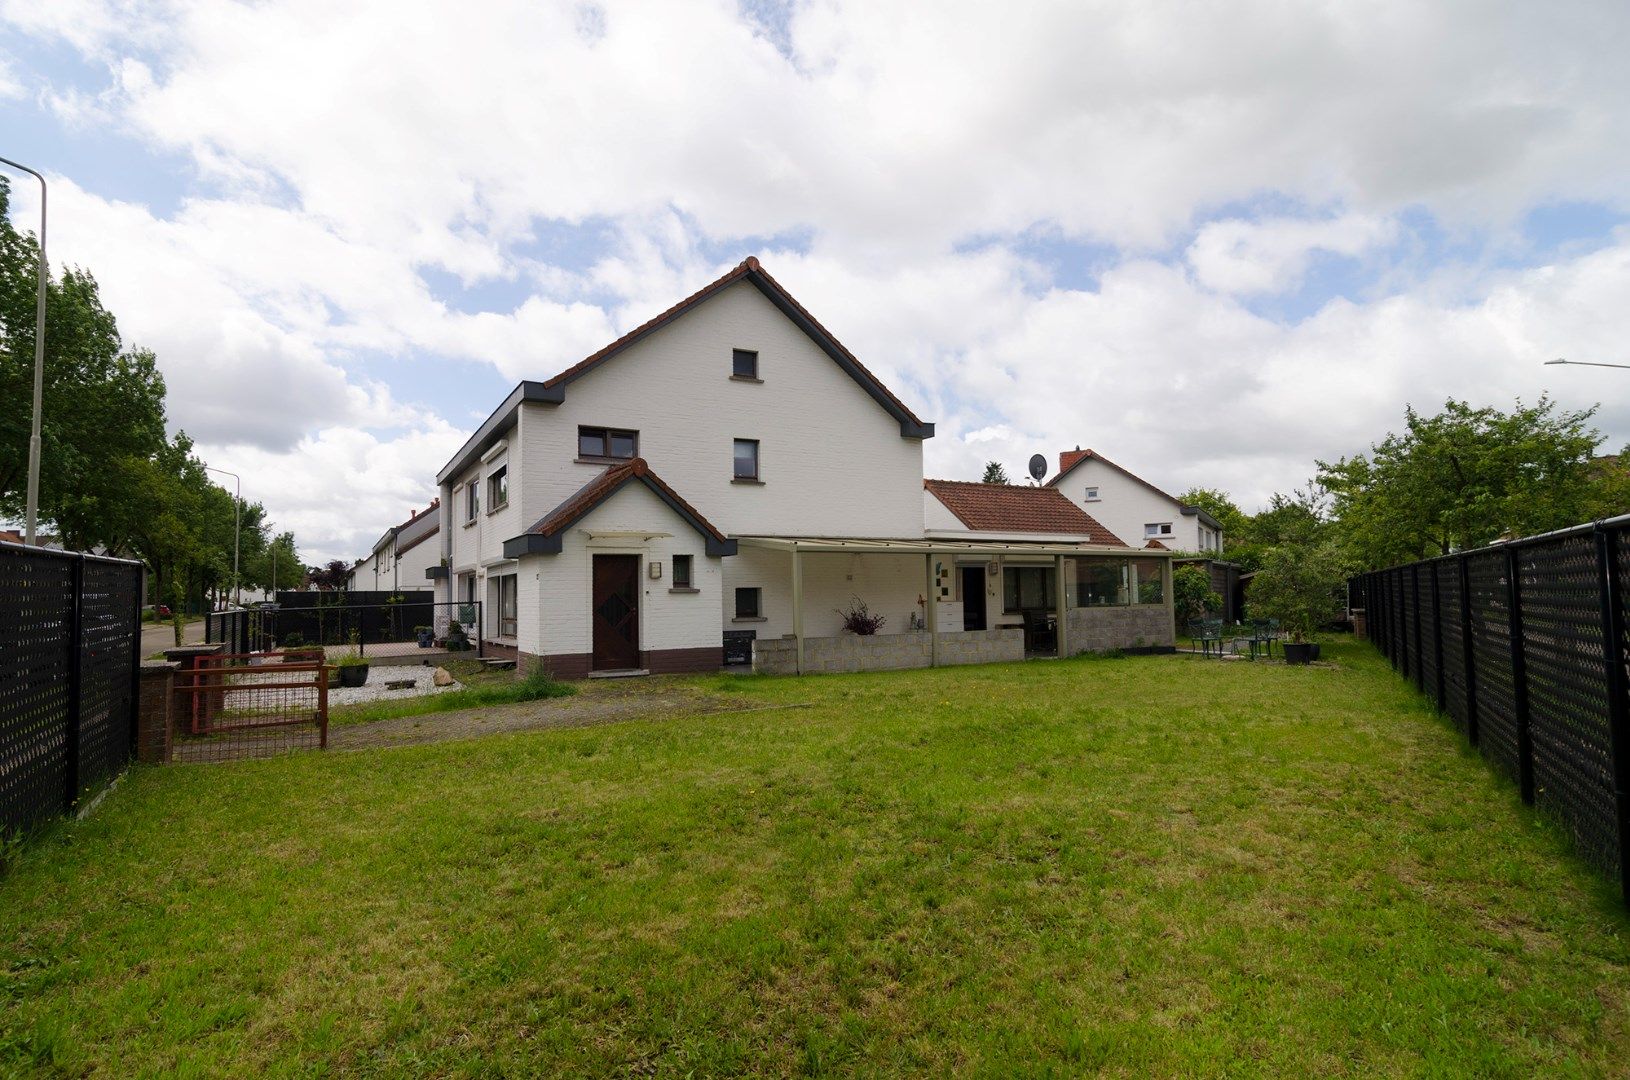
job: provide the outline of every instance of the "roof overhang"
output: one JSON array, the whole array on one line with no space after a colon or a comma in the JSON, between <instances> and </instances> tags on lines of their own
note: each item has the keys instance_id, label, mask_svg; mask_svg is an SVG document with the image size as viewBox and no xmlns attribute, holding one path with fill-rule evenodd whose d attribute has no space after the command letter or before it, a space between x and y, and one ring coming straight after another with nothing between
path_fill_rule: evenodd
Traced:
<instances>
[{"instance_id":1,"label":"roof overhang","mask_svg":"<svg viewBox=\"0 0 1630 1080\"><path fill-rule=\"evenodd\" d=\"M903 538L899 539L867 538L766 536L737 536L736 540L742 548L808 553L865 554L968 554L988 556L1011 555L1032 555L1142 557L1170 558L1171 552L1045 540L1033 542L998 540L971 540L961 541L930 538Z\"/></svg>"},{"instance_id":2,"label":"roof overhang","mask_svg":"<svg viewBox=\"0 0 1630 1080\"><path fill-rule=\"evenodd\" d=\"M1197 516L1199 520L1209 527L1220 531L1223 527L1219 521L1197 506L1182 505L1181 514L1188 516Z\"/></svg>"},{"instance_id":3,"label":"roof overhang","mask_svg":"<svg viewBox=\"0 0 1630 1080\"><path fill-rule=\"evenodd\" d=\"M564 386L549 387L538 381L522 381L506 398L437 475L438 484L446 483L469 468L515 424L522 403L560 404L564 400Z\"/></svg>"}]
</instances>

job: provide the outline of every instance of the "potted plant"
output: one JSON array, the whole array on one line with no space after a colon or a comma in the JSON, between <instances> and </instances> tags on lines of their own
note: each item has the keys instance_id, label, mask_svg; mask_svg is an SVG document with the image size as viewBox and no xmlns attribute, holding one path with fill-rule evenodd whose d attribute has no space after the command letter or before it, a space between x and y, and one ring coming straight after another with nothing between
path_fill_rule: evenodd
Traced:
<instances>
[{"instance_id":1,"label":"potted plant","mask_svg":"<svg viewBox=\"0 0 1630 1080\"><path fill-rule=\"evenodd\" d=\"M365 685L368 677L369 665L365 658L361 655L358 647L359 637L354 631L351 636L351 648L337 660L335 666L340 687L356 688Z\"/></svg>"},{"instance_id":2,"label":"potted plant","mask_svg":"<svg viewBox=\"0 0 1630 1080\"><path fill-rule=\"evenodd\" d=\"M463 625L455 622L450 627L446 640L446 648L450 651L468 651L471 647L468 637Z\"/></svg>"},{"instance_id":3,"label":"potted plant","mask_svg":"<svg viewBox=\"0 0 1630 1080\"><path fill-rule=\"evenodd\" d=\"M1282 647L1288 664L1308 664L1318 656L1318 645L1310 639L1318 629L1338 619L1341 613L1341 595L1347 568L1339 550L1331 543L1303 545L1282 545L1269 549L1264 555L1262 568L1251 582L1247 601L1254 616L1277 619L1290 638Z\"/></svg>"},{"instance_id":4,"label":"potted plant","mask_svg":"<svg viewBox=\"0 0 1630 1080\"><path fill-rule=\"evenodd\" d=\"M431 626L423 625L415 626L415 632L419 648L431 648L434 643L434 632Z\"/></svg>"},{"instance_id":5,"label":"potted plant","mask_svg":"<svg viewBox=\"0 0 1630 1080\"><path fill-rule=\"evenodd\" d=\"M877 634L886 622L885 616L871 614L866 603L857 597L852 599L852 604L849 610L836 610L842 620L842 630L860 636L871 636Z\"/></svg>"}]
</instances>

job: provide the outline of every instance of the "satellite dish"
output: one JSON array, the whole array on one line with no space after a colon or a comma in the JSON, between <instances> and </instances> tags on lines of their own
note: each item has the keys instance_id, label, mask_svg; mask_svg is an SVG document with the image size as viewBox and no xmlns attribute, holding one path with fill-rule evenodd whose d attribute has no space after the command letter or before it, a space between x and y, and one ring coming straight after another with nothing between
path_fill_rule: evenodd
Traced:
<instances>
[{"instance_id":1,"label":"satellite dish","mask_svg":"<svg viewBox=\"0 0 1630 1080\"><path fill-rule=\"evenodd\" d=\"M1029 460L1028 466L1030 474L1034 480L1040 482L1047 473L1047 461L1044 455L1034 453Z\"/></svg>"}]
</instances>

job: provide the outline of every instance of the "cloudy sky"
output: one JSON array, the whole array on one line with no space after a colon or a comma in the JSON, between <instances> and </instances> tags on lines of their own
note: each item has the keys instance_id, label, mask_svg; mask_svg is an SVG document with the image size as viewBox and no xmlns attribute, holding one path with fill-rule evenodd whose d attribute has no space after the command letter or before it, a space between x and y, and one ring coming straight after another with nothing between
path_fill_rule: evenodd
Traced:
<instances>
[{"instance_id":1,"label":"cloudy sky","mask_svg":"<svg viewBox=\"0 0 1630 1080\"><path fill-rule=\"evenodd\" d=\"M1548 393L1570 408L1602 402L1599 424L1614 449L1630 440L1630 372L1540 365L1551 357L1630 364L1630 4L1600 2L1060 3L719 2L705 3L132 2L0 0L0 152L49 173L52 259L92 268L129 344L154 348L170 386L170 416L316 557L352 557L431 495L434 472L519 378L546 378L753 254L940 432L926 447L930 475L971 478L993 457L1018 474L1029 454L1090 445L1165 487L1221 486L1250 508L1309 477L1313 460L1357 452L1399 423L1406 402L1433 410L1449 395L1504 407ZM14 185L16 222L28 228L38 210L30 188Z\"/></svg>"}]
</instances>

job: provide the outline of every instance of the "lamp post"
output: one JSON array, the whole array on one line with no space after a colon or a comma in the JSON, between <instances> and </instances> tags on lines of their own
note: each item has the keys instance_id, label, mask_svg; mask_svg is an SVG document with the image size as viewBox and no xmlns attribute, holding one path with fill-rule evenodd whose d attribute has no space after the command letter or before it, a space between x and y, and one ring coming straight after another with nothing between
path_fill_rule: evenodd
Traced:
<instances>
[{"instance_id":1,"label":"lamp post","mask_svg":"<svg viewBox=\"0 0 1630 1080\"><path fill-rule=\"evenodd\" d=\"M31 430L29 448L26 502L26 543L33 547L36 543L39 478L40 471L45 325L48 270L46 253L47 193L45 177L33 169L0 156L0 163L30 174L39 181L41 191L38 272L37 277L36 325Z\"/></svg>"},{"instance_id":2,"label":"lamp post","mask_svg":"<svg viewBox=\"0 0 1630 1080\"><path fill-rule=\"evenodd\" d=\"M235 524L233 572L234 600L234 605L241 606L241 589L239 581L239 541L241 534L241 477L230 471L205 465L205 469L234 477L237 484L237 493L235 497Z\"/></svg>"},{"instance_id":3,"label":"lamp post","mask_svg":"<svg viewBox=\"0 0 1630 1080\"><path fill-rule=\"evenodd\" d=\"M1591 366L1622 369L1630 370L1630 365L1594 362L1577 362L1559 358L1544 362L1543 366L1567 365L1572 366Z\"/></svg>"}]
</instances>

